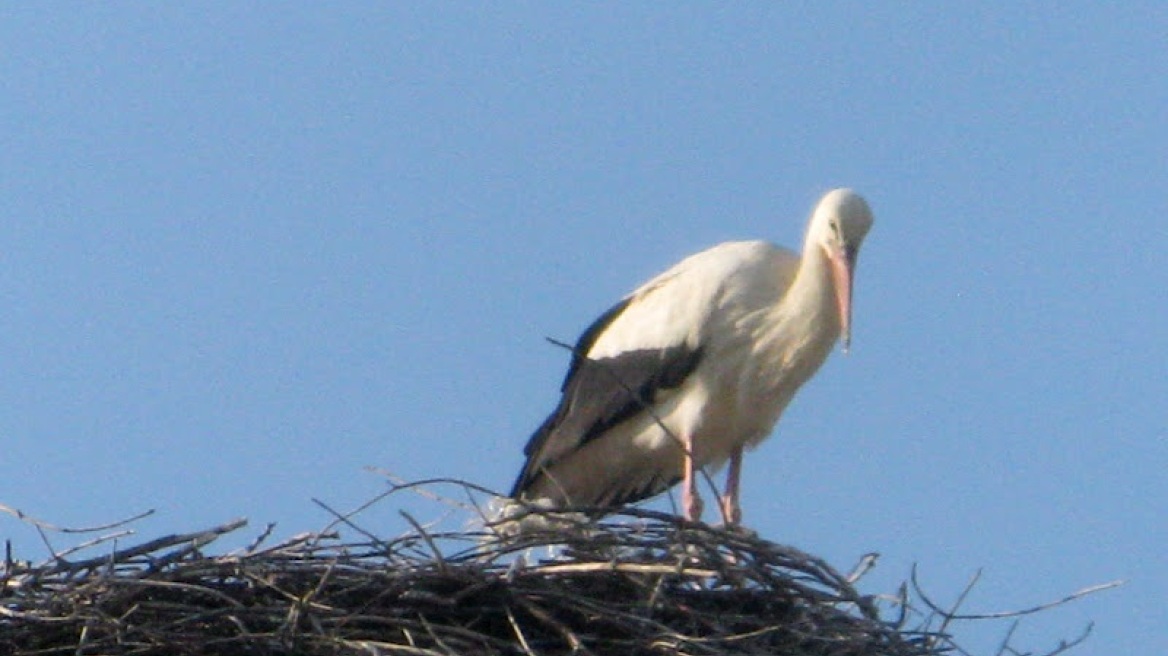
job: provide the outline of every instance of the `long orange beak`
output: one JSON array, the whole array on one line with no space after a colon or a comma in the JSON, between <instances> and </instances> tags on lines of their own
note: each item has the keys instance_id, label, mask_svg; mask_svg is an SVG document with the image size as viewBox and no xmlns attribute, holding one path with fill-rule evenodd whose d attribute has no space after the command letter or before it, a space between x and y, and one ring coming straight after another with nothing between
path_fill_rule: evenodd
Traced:
<instances>
[{"instance_id":1,"label":"long orange beak","mask_svg":"<svg viewBox=\"0 0 1168 656\"><path fill-rule=\"evenodd\" d=\"M840 326L840 336L843 343L843 349L846 354L850 348L851 334L851 316L852 292L856 254L855 249L833 248L828 253L839 314Z\"/></svg>"}]
</instances>

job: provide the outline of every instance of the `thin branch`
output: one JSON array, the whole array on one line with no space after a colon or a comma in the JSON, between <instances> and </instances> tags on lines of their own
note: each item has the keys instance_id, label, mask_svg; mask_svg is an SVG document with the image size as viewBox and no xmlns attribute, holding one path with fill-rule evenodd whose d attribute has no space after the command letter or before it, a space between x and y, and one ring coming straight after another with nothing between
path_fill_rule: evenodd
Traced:
<instances>
[{"instance_id":1,"label":"thin branch","mask_svg":"<svg viewBox=\"0 0 1168 656\"><path fill-rule=\"evenodd\" d=\"M515 618L514 613L508 605L505 609L507 618L524 653L530 656L538 656L531 648L524 634Z\"/></svg>"},{"instance_id":2,"label":"thin branch","mask_svg":"<svg viewBox=\"0 0 1168 656\"><path fill-rule=\"evenodd\" d=\"M447 573L448 569L444 558L440 550L436 544L432 536L410 514L404 511L399 511L400 515L404 517L414 528L416 532L430 548L434 561L438 568L443 573Z\"/></svg>"},{"instance_id":3,"label":"thin branch","mask_svg":"<svg viewBox=\"0 0 1168 656\"><path fill-rule=\"evenodd\" d=\"M951 610L947 611L939 607L926 596L917 581L915 565L912 571L912 581L916 592L930 609L948 620L984 620L1013 618L1033 614L1066 604L1086 596L1125 585L1127 581L1122 579L1086 587L1058 599L1022 609L984 613L956 613L957 603ZM963 600L977 578L976 575L958 599L958 604Z\"/></svg>"},{"instance_id":4,"label":"thin branch","mask_svg":"<svg viewBox=\"0 0 1168 656\"><path fill-rule=\"evenodd\" d=\"M130 517L104 524L86 527L67 527L54 524L36 518L20 510L0 503L0 511L11 515L29 524L48 531L66 534L89 533L103 531L121 527L154 514L156 510L150 509L139 513Z\"/></svg>"},{"instance_id":5,"label":"thin branch","mask_svg":"<svg viewBox=\"0 0 1168 656\"><path fill-rule=\"evenodd\" d=\"M74 562L70 562L54 557L54 564L45 568L45 572L50 573L61 571L78 571L97 567L111 563L127 561L178 545L191 545L199 547L209 543L224 534L234 531L247 524L246 518L240 518L206 530L183 534L174 534L158 538L136 546L114 551L107 555Z\"/></svg>"},{"instance_id":6,"label":"thin branch","mask_svg":"<svg viewBox=\"0 0 1168 656\"><path fill-rule=\"evenodd\" d=\"M949 610L942 613L943 620L938 630L939 633L944 634L950 622L956 617L956 613L977 583L983 571L979 568L973 575L968 583L958 596Z\"/></svg>"},{"instance_id":7,"label":"thin branch","mask_svg":"<svg viewBox=\"0 0 1168 656\"><path fill-rule=\"evenodd\" d=\"M879 553L868 553L861 557L853 569L844 579L850 584L854 584L868 572L875 567L879 558Z\"/></svg>"},{"instance_id":8,"label":"thin branch","mask_svg":"<svg viewBox=\"0 0 1168 656\"><path fill-rule=\"evenodd\" d=\"M1069 641L1065 640L1060 641L1059 645L1053 650L1042 655L1043 656L1056 656L1069 650L1083 643L1089 637L1093 630L1094 626L1094 622L1089 622L1086 626L1081 634L1075 638Z\"/></svg>"}]
</instances>

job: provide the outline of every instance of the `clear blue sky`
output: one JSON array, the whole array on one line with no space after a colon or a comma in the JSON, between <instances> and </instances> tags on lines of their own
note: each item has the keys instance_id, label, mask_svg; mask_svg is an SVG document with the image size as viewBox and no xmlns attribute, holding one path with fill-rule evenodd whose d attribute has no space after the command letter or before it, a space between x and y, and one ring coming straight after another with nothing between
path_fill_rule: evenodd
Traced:
<instances>
[{"instance_id":1,"label":"clear blue sky","mask_svg":"<svg viewBox=\"0 0 1168 656\"><path fill-rule=\"evenodd\" d=\"M878 217L858 265L853 353L834 356L790 408L774 437L746 459L744 519L767 537L822 555L843 569L870 550L884 555L866 590L893 591L915 561L934 596L949 602L979 566L986 572L967 609L982 612L1031 605L1097 582L1127 577L1128 586L1024 622L1015 642L1042 651L1095 619L1095 636L1078 654L1168 653L1168 409L1168 12L1163 3L943 3L437 4L179 4L143 3L9 3L0 8L0 502L61 524L90 525L154 507L159 513L138 526L143 539L245 516L284 535L320 528L328 519L311 497L350 509L384 487L364 466L381 466L409 479L452 475L504 490L518 469L525 439L554 403L566 356L542 338L570 339L621 294L684 255L729 238L763 238L797 246L809 209L822 190L847 184L867 195ZM29 559L44 554L34 532L3 515L0 530ZM363 517L366 526L392 536L405 528L393 504ZM976 629L966 642L988 654L1006 627Z\"/></svg>"}]
</instances>

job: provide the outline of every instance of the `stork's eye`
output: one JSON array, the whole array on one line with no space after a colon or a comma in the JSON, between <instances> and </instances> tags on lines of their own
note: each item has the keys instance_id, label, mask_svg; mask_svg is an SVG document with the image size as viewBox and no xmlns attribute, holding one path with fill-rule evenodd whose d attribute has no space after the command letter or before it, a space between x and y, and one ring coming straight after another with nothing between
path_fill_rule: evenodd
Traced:
<instances>
[{"instance_id":1,"label":"stork's eye","mask_svg":"<svg viewBox=\"0 0 1168 656\"><path fill-rule=\"evenodd\" d=\"M840 239L840 232L839 223L836 221L831 221L829 224L833 235L836 239Z\"/></svg>"}]
</instances>

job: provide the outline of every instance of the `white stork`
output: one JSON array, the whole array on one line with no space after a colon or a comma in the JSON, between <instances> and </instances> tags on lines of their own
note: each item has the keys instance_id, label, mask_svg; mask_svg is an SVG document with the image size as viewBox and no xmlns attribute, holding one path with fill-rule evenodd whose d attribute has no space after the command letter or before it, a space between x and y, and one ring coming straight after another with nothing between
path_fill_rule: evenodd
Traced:
<instances>
[{"instance_id":1,"label":"white stork","mask_svg":"<svg viewBox=\"0 0 1168 656\"><path fill-rule=\"evenodd\" d=\"M727 242L690 256L637 289L599 317L578 339L562 389L562 398L556 410L537 429L525 448L527 460L510 493L515 500L551 508L586 508L601 511L657 495L681 480L683 513L690 520L699 520L703 509L694 471L730 462L720 509L726 524L740 523L739 482L743 452L765 439L800 386L816 372L839 337L849 347L853 274L859 248L874 220L864 198L846 188L827 192L815 208L807 228L802 255L762 241Z\"/></svg>"}]
</instances>

